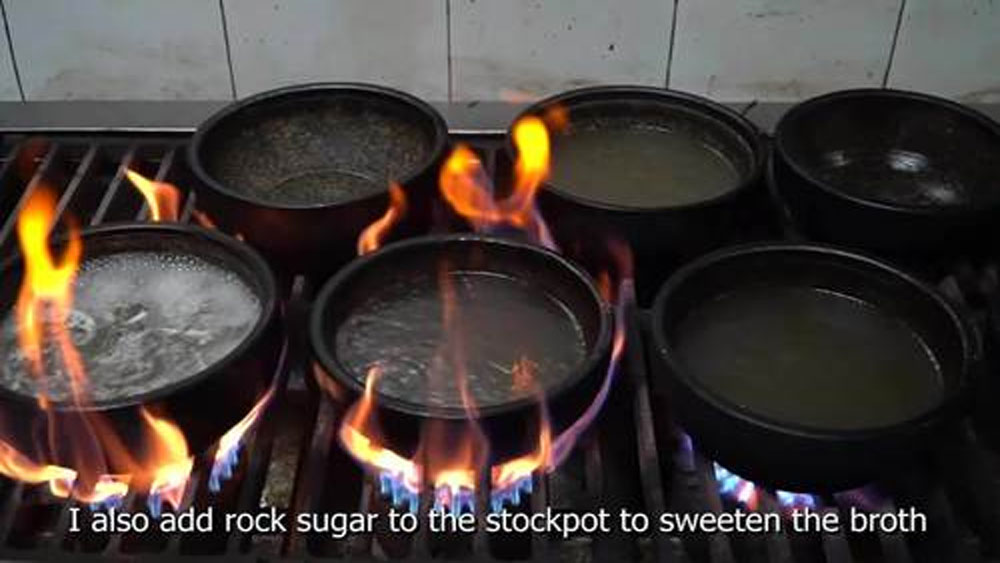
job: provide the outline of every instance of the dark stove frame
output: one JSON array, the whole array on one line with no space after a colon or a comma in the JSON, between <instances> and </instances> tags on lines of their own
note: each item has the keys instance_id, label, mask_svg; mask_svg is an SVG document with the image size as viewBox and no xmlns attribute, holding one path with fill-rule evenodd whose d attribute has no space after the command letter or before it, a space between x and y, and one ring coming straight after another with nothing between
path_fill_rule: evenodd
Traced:
<instances>
[{"instance_id":1,"label":"dark stove frame","mask_svg":"<svg viewBox=\"0 0 1000 563\"><path fill-rule=\"evenodd\" d=\"M968 425L925 467L886 485L896 506L912 505L928 514L932 531L924 538L875 533L860 537L843 534L744 536L719 534L672 537L656 534L641 539L618 533L560 541L538 536L492 538L482 531L456 542L418 532L404 561L450 558L473 561L525 560L709 562L762 561L898 562L1000 561L1000 456L977 445L974 430ZM565 466L536 482L526 509L539 510L546 505L580 510L629 508L655 514L665 511L722 511L733 506L719 495L711 461L677 446L678 436L664 407L666 393L650 371L646 311L633 310L629 316L627 347L620 381L595 427L583 439ZM216 496L207 494L207 464L197 463L183 505L231 511L251 511L265 502L303 511L365 511L384 508L376 487L334 442L336 412L303 385L311 367L301 327L313 287L298 279L285 281L290 347L278 375L282 391L243 451L233 477ZM16 214L31 191L46 182L60 191L59 214L71 211L86 224L147 218L148 210L122 174L129 165L157 179L190 186L183 150L187 130L7 131L0 143L0 255L13 251ZM14 560L67 559L89 561L202 559L232 561L261 561L333 559L376 560L397 545L400 538L357 536L341 540L295 535L238 534L199 536L68 533L70 502L53 498L42 488L0 479L0 558ZM969 266L942 282L949 295L970 303L1000 303L989 273ZM498 130L453 131L453 136L478 149L491 173L503 164L503 138ZM196 199L190 192L184 197L182 220L190 220ZM141 511L140 497L131 493L124 506ZM838 498L826 498L827 510L846 510ZM766 497L761 510L779 510ZM476 510L489 509L481 497Z\"/></svg>"}]
</instances>

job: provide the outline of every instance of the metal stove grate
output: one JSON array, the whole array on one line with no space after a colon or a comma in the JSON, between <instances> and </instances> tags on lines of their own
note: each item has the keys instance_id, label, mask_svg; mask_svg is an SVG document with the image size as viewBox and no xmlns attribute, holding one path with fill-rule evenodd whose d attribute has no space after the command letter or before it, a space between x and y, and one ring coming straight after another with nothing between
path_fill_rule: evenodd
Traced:
<instances>
[{"instance_id":1,"label":"metal stove grate","mask_svg":"<svg viewBox=\"0 0 1000 563\"><path fill-rule=\"evenodd\" d=\"M454 559L474 561L518 560L712 562L967 562L1000 561L1000 457L977 445L975 432L967 426L932 460L882 487L891 496L887 506L914 506L929 516L931 530L927 535L871 534L781 534L761 536L713 534L636 537L620 533L563 540L541 536L475 534L464 537L436 537L422 531L410 539L379 532L336 540L324 535L270 534L103 534L69 531L71 502L53 498L46 490L0 478L0 558L7 560L71 559L80 561L205 559L236 561L399 558L405 560ZM720 495L711 461L685 447L670 418L665 393L649 369L645 311L631 312L623 376L594 428L585 436L563 468L535 481L534 491L520 509L538 511L547 505L560 510L628 509L647 513L721 511L733 505ZM312 289L300 279L286 283L286 320L290 344L278 374L281 392L245 448L233 476L216 495L208 492L208 467L197 464L183 506L212 507L218 512L243 512L274 506L294 512L361 512L385 509L376 487L333 440L338 413L303 385L311 366L301 329ZM0 145L0 257L13 252L16 215L31 191L44 183L60 193L59 213L70 213L86 225L146 218L149 210L123 177L126 166L183 188L191 184L183 152L184 134L76 135L54 133L43 138L9 134ZM947 291L984 314L990 303L1000 308L995 271L968 268L943 282ZM460 138L480 150L489 170L503 169L502 138L486 135L464 135ZM184 194L182 220L190 220L196 204L194 194ZM822 498L823 510L845 511L844 498ZM138 496L130 494L123 506L131 510L145 510ZM763 494L760 510L779 511L773 500ZM476 510L485 511L489 504L480 498Z\"/></svg>"}]
</instances>

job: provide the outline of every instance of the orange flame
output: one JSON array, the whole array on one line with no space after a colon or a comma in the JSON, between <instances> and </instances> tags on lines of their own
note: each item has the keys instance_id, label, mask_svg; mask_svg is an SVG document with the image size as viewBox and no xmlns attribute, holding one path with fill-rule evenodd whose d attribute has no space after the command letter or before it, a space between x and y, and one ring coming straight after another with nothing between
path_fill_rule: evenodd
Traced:
<instances>
[{"instance_id":1,"label":"orange flame","mask_svg":"<svg viewBox=\"0 0 1000 563\"><path fill-rule=\"evenodd\" d=\"M421 475L418 466L410 460L406 459L391 451L376 444L368 434L372 429L371 417L375 403L375 388L382 370L376 365L369 368L362 397L345 416L339 435L340 441L347 452L363 465L375 470L384 472L396 477L412 491L420 491Z\"/></svg>"},{"instance_id":2,"label":"orange flame","mask_svg":"<svg viewBox=\"0 0 1000 563\"><path fill-rule=\"evenodd\" d=\"M604 404L617 377L619 365L625 350L626 338L626 316L632 313L632 307L635 299L633 273L633 260L631 250L626 243L618 240L610 240L608 248L614 263L615 270L613 276L609 271L598 277L602 281L602 293L607 293L607 299L615 303L614 332L611 357L605 377L594 399L581 416L555 438L552 445L552 457L548 468L558 467L570 453L580 435L586 430L597 416ZM611 278L618 280L617 287L612 290Z\"/></svg>"},{"instance_id":3,"label":"orange flame","mask_svg":"<svg viewBox=\"0 0 1000 563\"><path fill-rule=\"evenodd\" d=\"M433 486L438 507L450 507L456 510L460 509L460 502L458 498L463 492L470 493L476 490L478 470L485 455L486 441L471 416L465 423L461 423L431 420L424 425L418 457L422 460L424 469Z\"/></svg>"},{"instance_id":4,"label":"orange flame","mask_svg":"<svg viewBox=\"0 0 1000 563\"><path fill-rule=\"evenodd\" d=\"M448 373L457 379L467 417L464 421L430 419L422 428L420 442L412 459L408 459L378 444L378 430L372 417L376 399L376 384L382 373L378 365L369 369L363 395L349 410L340 428L339 438L346 451L365 466L381 474L388 474L412 493L420 492L424 475L435 491L435 506L440 508L446 506L458 511L464 502L462 495L469 495L476 490L478 471L486 458L488 447L485 437L475 421L475 406L464 377L464 361L461 333L456 327L456 301L447 266L442 265L439 278L443 301L444 324L446 328L446 339L441 344L429 376L433 378ZM317 374L318 381L323 381L321 374ZM444 369L446 362L452 370Z\"/></svg>"},{"instance_id":5,"label":"orange flame","mask_svg":"<svg viewBox=\"0 0 1000 563\"><path fill-rule=\"evenodd\" d=\"M544 417L538 443L535 451L530 454L516 458L493 467L491 471L491 485L493 491L507 490L514 486L523 478L529 478L538 471L543 471L553 467L551 456L552 447L551 429L546 417Z\"/></svg>"},{"instance_id":6,"label":"orange flame","mask_svg":"<svg viewBox=\"0 0 1000 563\"><path fill-rule=\"evenodd\" d=\"M110 499L121 499L128 493L131 481L131 475L113 475L105 474L100 476L89 491L74 489L71 484L63 481L50 481L50 490L56 497L66 498L71 496L82 503L99 504Z\"/></svg>"},{"instance_id":7,"label":"orange flame","mask_svg":"<svg viewBox=\"0 0 1000 563\"><path fill-rule=\"evenodd\" d=\"M175 509L180 506L185 488L193 466L193 459L189 454L185 437L178 427L164 418L155 416L144 408L140 411L144 420L151 430L153 450L147 464L151 477L150 494L156 494Z\"/></svg>"},{"instance_id":8,"label":"orange flame","mask_svg":"<svg viewBox=\"0 0 1000 563\"><path fill-rule=\"evenodd\" d=\"M537 471L548 471L560 466L572 449L580 435L588 428L600 411L616 378L619 364L625 349L626 328L625 319L634 300L633 275L633 264L631 250L624 242L612 239L608 243L608 250L614 269L601 272L598 278L598 285L602 295L607 301L617 303L611 359L602 385L592 402L580 417L553 439L543 396L539 390L539 403L541 410L541 426L538 445L533 453L493 467L491 471L492 491L504 491L516 486L521 479L529 478ZM530 372L532 364L523 356L514 367L514 381L522 380L535 381ZM613 289L612 279L618 280L617 290Z\"/></svg>"},{"instance_id":9,"label":"orange flame","mask_svg":"<svg viewBox=\"0 0 1000 563\"><path fill-rule=\"evenodd\" d=\"M242 443L243 438L251 428L253 428L269 405L275 393L275 386L271 386L268 390L257 402L247 414L233 427L220 438L214 458L216 464L225 462L235 450L239 448Z\"/></svg>"},{"instance_id":10,"label":"orange flame","mask_svg":"<svg viewBox=\"0 0 1000 563\"><path fill-rule=\"evenodd\" d=\"M382 372L377 365L370 369L362 397L350 408L339 430L339 439L346 451L366 467L393 476L412 492L419 491L424 479L434 487L435 506L449 505L456 510L455 494L475 492L490 446L478 423L478 413L466 381L461 327L456 323L457 305L446 267L442 267L440 281L446 335L427 376L431 378L447 372L458 384L466 417L462 421L430 419L423 427L417 452L411 460L381 446L372 413L375 405L375 385ZM534 202L549 173L551 154L549 130L565 130L569 125L569 114L562 106L552 106L539 117L532 116L521 119L513 126L512 139L517 150L512 187L508 195L498 200L481 161L468 145L457 145L440 170L439 187L443 198L457 214L468 220L477 231L507 227L519 229L539 243L554 249L555 244ZM542 391L537 390L541 412L537 446L533 452L488 468L493 490L516 489L535 473L558 467L600 411L612 387L625 344L624 312L633 295L630 255L628 246L612 244L611 251L616 266L600 276L601 295L618 303L612 358L601 388L582 416L556 437L553 433ZM367 227L358 242L359 255L376 249L404 211L405 200L394 195L384 216ZM512 385L518 389L537 388L530 359L522 356L512 369ZM317 380L334 398L342 395L335 386L323 385L327 379L314 367ZM438 370L442 362L450 363L451 370Z\"/></svg>"},{"instance_id":11,"label":"orange flame","mask_svg":"<svg viewBox=\"0 0 1000 563\"><path fill-rule=\"evenodd\" d=\"M214 230L219 230L217 225L206 212L196 209L192 209L191 214L192 218L201 226L207 229ZM239 232L235 232L232 236L241 242L245 242L245 238L243 234Z\"/></svg>"},{"instance_id":12,"label":"orange flame","mask_svg":"<svg viewBox=\"0 0 1000 563\"><path fill-rule=\"evenodd\" d=\"M557 132L564 133L568 131L570 124L569 110L565 106L558 104L554 104L547 107L542 114L542 118L549 129Z\"/></svg>"},{"instance_id":13,"label":"orange flame","mask_svg":"<svg viewBox=\"0 0 1000 563\"><path fill-rule=\"evenodd\" d=\"M506 491L516 486L521 479L530 478L536 472L550 467L552 442L551 429L544 395L534 376L534 365L523 355L515 365L513 371L515 385L521 380L523 386L534 388L539 401L540 417L540 428L537 447L534 452L514 459L491 468L491 487L493 491Z\"/></svg>"},{"instance_id":14,"label":"orange flame","mask_svg":"<svg viewBox=\"0 0 1000 563\"><path fill-rule=\"evenodd\" d=\"M28 362L32 375L40 380L39 404L48 414L50 442L57 434L56 421L45 393L46 360L44 352L49 341L54 341L60 354L60 359L69 376L73 400L78 405L82 404L85 396L86 376L83 364L74 345L66 324L72 309L73 285L82 255L82 242L76 229L70 225L66 247L60 259L56 260L48 245L48 237L55 223L56 197L46 186L40 186L30 197L18 218L19 243L24 259L25 272L16 307L19 345ZM86 487L95 485L104 466L104 460L86 414L79 414L79 424L69 424L71 458L82 463L84 459L92 458L85 467L68 468L27 461L26 457L8 447L4 455L7 461L0 470L16 479L34 483L40 476L54 471L59 474L48 482L53 493L68 495L79 476ZM97 489L80 492L88 497L101 494ZM40 467L51 468L39 472Z\"/></svg>"},{"instance_id":15,"label":"orange flame","mask_svg":"<svg viewBox=\"0 0 1000 563\"><path fill-rule=\"evenodd\" d=\"M127 169L126 174L131 183L143 196L150 210L150 216L153 222L174 222L178 221L181 195L179 189L170 183L150 180L133 170Z\"/></svg>"},{"instance_id":16,"label":"orange flame","mask_svg":"<svg viewBox=\"0 0 1000 563\"><path fill-rule=\"evenodd\" d=\"M394 225L398 223L407 210L407 202L405 194L401 186L391 182L389 190L390 203L384 215L366 227L359 237L357 244L357 252L359 256L372 252L380 248L385 238Z\"/></svg>"},{"instance_id":17,"label":"orange flame","mask_svg":"<svg viewBox=\"0 0 1000 563\"><path fill-rule=\"evenodd\" d=\"M548 176L550 164L550 147L548 131L542 118L530 116L519 120L513 127L513 140L518 152L514 173L514 180L511 192L505 199L497 200L479 158L469 147L460 144L453 151L442 167L439 180L441 192L446 202L461 216L470 221L477 230L487 230L505 226L510 226L524 231L536 241L550 248L555 246L547 227L535 207L535 199L540 188Z\"/></svg>"},{"instance_id":18,"label":"orange flame","mask_svg":"<svg viewBox=\"0 0 1000 563\"><path fill-rule=\"evenodd\" d=\"M59 490L69 491L77 475L75 471L61 466L37 464L22 454L5 442L0 441L0 473L30 484L50 483L54 493L58 494Z\"/></svg>"},{"instance_id":19,"label":"orange flame","mask_svg":"<svg viewBox=\"0 0 1000 563\"><path fill-rule=\"evenodd\" d=\"M46 326L64 327L72 306L72 286L82 254L82 244L75 228L70 229L68 242L61 258L57 261L50 251L47 241L55 220L56 197L47 189L39 188L28 200L18 219L18 233L21 250L25 261L25 274L16 307L18 318L18 335L20 347L30 361L32 372L40 378L44 370L42 354ZM80 373L77 369L71 369L74 376Z\"/></svg>"},{"instance_id":20,"label":"orange flame","mask_svg":"<svg viewBox=\"0 0 1000 563\"><path fill-rule=\"evenodd\" d=\"M204 212L197 209L193 209L192 212L192 216L198 224L205 228L213 230L217 230L217 227L214 221Z\"/></svg>"},{"instance_id":21,"label":"orange flame","mask_svg":"<svg viewBox=\"0 0 1000 563\"><path fill-rule=\"evenodd\" d=\"M514 196L520 198L519 202L523 208L533 204L536 193L541 185L548 177L550 161L550 142L548 132L544 121L536 117L526 117L518 121L513 128L513 141L518 151L518 155L515 165L515 175Z\"/></svg>"},{"instance_id":22,"label":"orange flame","mask_svg":"<svg viewBox=\"0 0 1000 563\"><path fill-rule=\"evenodd\" d=\"M439 265L438 281L442 299L442 318L444 329L444 340L440 343L431 376L448 374L457 382L466 419L460 422L445 422L433 420L425 425L421 441L420 454L436 495L436 504L440 509L446 506L456 511L461 510L463 501L459 497L463 494L469 494L476 489L478 471L487 458L489 444L478 423L478 409L468 385L463 328L460 323L458 302L450 267L445 261ZM450 369L444 369L443 361L450 365Z\"/></svg>"},{"instance_id":23,"label":"orange flame","mask_svg":"<svg viewBox=\"0 0 1000 563\"><path fill-rule=\"evenodd\" d=\"M0 441L0 473L30 483L47 481L53 494L64 497L71 496L85 502L98 502L125 495L134 477L150 484L150 492L159 495L176 508L193 465L183 433L170 421L141 410L144 421L143 437L149 451L140 460L128 452L108 421L90 407L85 366L66 325L73 306L73 286L82 256L82 242L76 229L71 226L66 249L57 261L48 246L48 235L54 225L56 201L53 193L43 187L34 191L18 218L18 233L25 264L25 275L16 307L20 345L33 375L42 381L39 403L48 415L49 454L58 451L68 452L73 468L35 462L6 443ZM60 360L70 379L74 409L56 416L44 392L47 367L44 352L49 342L55 343ZM130 470L128 474L112 475L106 472L109 459Z\"/></svg>"}]
</instances>

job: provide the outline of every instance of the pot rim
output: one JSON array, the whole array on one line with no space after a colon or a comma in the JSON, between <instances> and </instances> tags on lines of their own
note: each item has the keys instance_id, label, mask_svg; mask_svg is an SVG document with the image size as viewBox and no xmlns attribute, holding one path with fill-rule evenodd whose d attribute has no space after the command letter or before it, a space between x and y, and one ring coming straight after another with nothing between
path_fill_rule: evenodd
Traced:
<instances>
[{"instance_id":1,"label":"pot rim","mask_svg":"<svg viewBox=\"0 0 1000 563\"><path fill-rule=\"evenodd\" d=\"M405 186L432 168L444 155L449 143L448 128L444 118L431 105L417 97L399 90L379 85L360 82L314 82L283 87L258 93L226 105L200 124L187 147L188 164L198 181L212 190L231 198L258 207L290 211L330 209L378 199L388 193L388 182L383 190L370 194L362 194L332 202L296 204L270 201L254 197L241 191L232 189L212 176L204 167L201 155L208 135L223 122L253 106L263 106L272 102L312 94L350 94L381 97L410 107L424 116L434 128L435 138L428 156L408 174L393 180Z\"/></svg>"},{"instance_id":2,"label":"pot rim","mask_svg":"<svg viewBox=\"0 0 1000 563\"><path fill-rule=\"evenodd\" d=\"M679 205L641 206L617 204L586 197L561 188L546 180L543 186L544 191L582 206L616 213L649 214L695 210L726 203L740 197L759 183L768 153L761 130L742 114L713 100L687 92L652 86L619 84L578 88L559 93L536 102L519 112L507 127L505 146L508 154L513 157L516 153L512 143L512 126L523 117L541 114L545 108L555 105L571 108L574 104L600 100L613 101L641 100L654 102L662 106L683 107L723 124L746 143L751 157L751 166L748 174L740 174L740 182L733 187L713 197Z\"/></svg>"},{"instance_id":3,"label":"pot rim","mask_svg":"<svg viewBox=\"0 0 1000 563\"><path fill-rule=\"evenodd\" d=\"M426 247L447 244L482 244L537 253L568 273L586 289L598 307L599 325L597 337L584 359L571 374L556 385L545 390L545 401L549 403L570 392L600 366L610 352L612 336L612 309L601 296L590 276L581 268L566 258L550 250L535 245L492 236L461 233L444 235L429 235L411 238L389 244L376 251L355 259L326 282L315 299L309 323L309 338L315 357L322 369L322 377L332 378L359 396L364 390L364 382L350 374L352 370L343 364L328 342L333 335L324 333L326 306L340 289L353 280L361 271L377 261L390 260L398 253L404 253L415 247ZM378 393L377 405L417 417L455 420L469 418L465 408L445 407L434 407ZM499 404L477 407L478 419L487 418L538 405L537 398L529 396Z\"/></svg>"},{"instance_id":4,"label":"pot rim","mask_svg":"<svg viewBox=\"0 0 1000 563\"><path fill-rule=\"evenodd\" d=\"M679 269L661 288L657 295L652 311L652 336L659 355L668 365L672 377L713 408L744 423L770 432L816 441L855 441L873 439L908 431L932 423L957 409L967 396L976 363L982 359L967 319L938 291L912 275L888 263L860 252L823 244L786 242L758 242L724 248L702 256ZM888 424L855 429L833 429L779 420L756 412L727 399L705 387L678 361L664 327L667 301L676 290L704 269L718 263L748 255L781 254L806 253L823 257L834 257L855 262L902 280L936 304L948 317L961 344L961 364L955 386L945 390L935 403L914 416Z\"/></svg>"},{"instance_id":5,"label":"pot rim","mask_svg":"<svg viewBox=\"0 0 1000 563\"><path fill-rule=\"evenodd\" d=\"M948 99L921 92L887 88L856 88L832 92L811 98L795 105L782 116L775 127L773 139L774 155L811 185L830 195L846 202L866 208L920 217L946 217L961 216L1000 208L1000 197L994 202L969 202L953 205L925 206L886 202L862 197L842 190L833 184L818 178L802 164L791 156L787 131L794 121L825 105L864 98L913 101L936 106L958 114L983 126L1000 140L1000 125L989 117L975 109Z\"/></svg>"},{"instance_id":6,"label":"pot rim","mask_svg":"<svg viewBox=\"0 0 1000 563\"><path fill-rule=\"evenodd\" d=\"M91 402L81 408L70 402L52 402L52 409L58 412L106 412L155 403L168 397L185 388L197 385L220 374L257 346L277 313L277 290L274 275L261 256L250 246L221 232L183 223L152 223L122 222L91 227L81 230L80 234L86 256L88 239L133 233L137 236L149 235L156 238L163 233L206 240L210 243L223 247L227 253L246 264L255 276L255 281L260 284L261 311L254 326L238 345L226 354L205 368L170 384L142 393L123 398ZM37 405L37 398L11 390L4 386L0 386L0 401L12 401L28 406ZM19 251L0 266L0 272L5 273L14 268L23 267L23 257ZM57 245L63 244L65 240L58 240Z\"/></svg>"}]
</instances>

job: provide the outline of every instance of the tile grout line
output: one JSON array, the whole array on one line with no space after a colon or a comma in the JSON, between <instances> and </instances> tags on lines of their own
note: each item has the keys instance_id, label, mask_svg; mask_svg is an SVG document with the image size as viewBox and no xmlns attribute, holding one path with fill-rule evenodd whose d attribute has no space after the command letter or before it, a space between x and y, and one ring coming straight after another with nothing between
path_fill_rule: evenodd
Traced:
<instances>
[{"instance_id":1,"label":"tile grout line","mask_svg":"<svg viewBox=\"0 0 1000 563\"><path fill-rule=\"evenodd\" d=\"M454 81L452 55L452 19L451 0L445 0L446 28L446 43L447 65L447 95L449 103L454 101Z\"/></svg>"},{"instance_id":2,"label":"tile grout line","mask_svg":"<svg viewBox=\"0 0 1000 563\"><path fill-rule=\"evenodd\" d=\"M900 8L898 13L887 62L882 82L882 88L888 87L888 83L895 55L907 4L907 0L901 0Z\"/></svg>"},{"instance_id":3,"label":"tile grout line","mask_svg":"<svg viewBox=\"0 0 1000 563\"><path fill-rule=\"evenodd\" d=\"M6 36L8 45L8 49L11 59L11 63L20 96L22 102L26 101L24 90L14 49L13 42L13 38L11 33L6 10L3 0L0 0L0 16L2 16L4 29Z\"/></svg>"},{"instance_id":4,"label":"tile grout line","mask_svg":"<svg viewBox=\"0 0 1000 563\"><path fill-rule=\"evenodd\" d=\"M230 42L224 0L219 0L219 6L225 50L230 82L232 99L237 99L237 94L234 69L232 60Z\"/></svg>"},{"instance_id":5,"label":"tile grout line","mask_svg":"<svg viewBox=\"0 0 1000 563\"><path fill-rule=\"evenodd\" d=\"M671 20L670 31L670 36L668 44L668 48L665 75L664 87L669 88L671 80L671 75L676 37L677 29L677 24L680 0L673 0L673 4L674 8Z\"/></svg>"}]
</instances>

